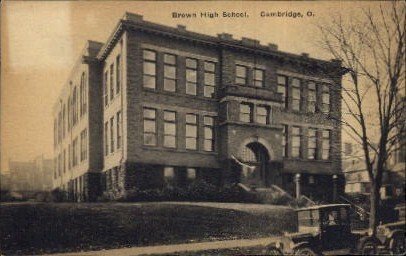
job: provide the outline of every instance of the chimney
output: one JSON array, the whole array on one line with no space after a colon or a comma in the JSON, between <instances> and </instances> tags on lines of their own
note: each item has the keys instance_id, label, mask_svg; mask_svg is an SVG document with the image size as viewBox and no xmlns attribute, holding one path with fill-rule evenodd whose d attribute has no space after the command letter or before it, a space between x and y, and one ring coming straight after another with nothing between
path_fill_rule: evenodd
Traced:
<instances>
[{"instance_id":1,"label":"chimney","mask_svg":"<svg viewBox=\"0 0 406 256\"><path fill-rule=\"evenodd\" d=\"M278 45L277 44L269 43L268 46L269 50L276 51L278 50Z\"/></svg>"},{"instance_id":2,"label":"chimney","mask_svg":"<svg viewBox=\"0 0 406 256\"><path fill-rule=\"evenodd\" d=\"M143 20L143 16L138 14L126 12L123 18L124 20L135 21L141 21Z\"/></svg>"},{"instance_id":3,"label":"chimney","mask_svg":"<svg viewBox=\"0 0 406 256\"><path fill-rule=\"evenodd\" d=\"M225 40L231 40L233 39L233 35L232 34L224 33L220 33L222 34L218 34L218 38Z\"/></svg>"},{"instance_id":4,"label":"chimney","mask_svg":"<svg viewBox=\"0 0 406 256\"><path fill-rule=\"evenodd\" d=\"M338 59L331 59L330 62L335 65L340 66L341 66L342 61Z\"/></svg>"},{"instance_id":5,"label":"chimney","mask_svg":"<svg viewBox=\"0 0 406 256\"><path fill-rule=\"evenodd\" d=\"M253 39L244 37L242 37L242 41L241 39L242 44L249 46L256 46L260 45L260 41L258 40Z\"/></svg>"},{"instance_id":6,"label":"chimney","mask_svg":"<svg viewBox=\"0 0 406 256\"><path fill-rule=\"evenodd\" d=\"M186 26L184 25L179 25L178 23L177 28L179 31L186 31Z\"/></svg>"}]
</instances>

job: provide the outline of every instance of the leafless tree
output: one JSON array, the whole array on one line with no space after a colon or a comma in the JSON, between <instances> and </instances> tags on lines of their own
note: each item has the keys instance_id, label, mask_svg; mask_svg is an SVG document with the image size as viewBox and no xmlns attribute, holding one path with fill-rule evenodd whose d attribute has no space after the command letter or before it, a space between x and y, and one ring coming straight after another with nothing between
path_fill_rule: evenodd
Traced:
<instances>
[{"instance_id":1,"label":"leafless tree","mask_svg":"<svg viewBox=\"0 0 406 256\"><path fill-rule=\"evenodd\" d=\"M343 66L347 71L342 87L343 116L341 120L343 130L349 132L352 136L362 147L366 166L371 184L371 208L369 224L373 236L376 236L376 228L379 222L380 189L382 185L382 177L389 157L399 146L400 136L398 131L404 129L405 124L404 113L402 119L402 114L406 111L404 102L405 80L405 16L406 4L402 1L395 1L385 3L377 8L367 8L357 11L357 15L351 17L335 16L331 21L319 26L321 34L321 45L337 59L341 61Z\"/></svg>"}]
</instances>

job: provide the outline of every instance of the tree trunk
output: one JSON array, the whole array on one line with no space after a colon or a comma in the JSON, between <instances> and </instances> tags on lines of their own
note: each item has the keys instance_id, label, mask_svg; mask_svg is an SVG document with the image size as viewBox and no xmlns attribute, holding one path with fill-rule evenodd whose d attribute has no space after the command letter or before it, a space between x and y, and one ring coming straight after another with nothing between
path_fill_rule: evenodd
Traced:
<instances>
[{"instance_id":1,"label":"tree trunk","mask_svg":"<svg viewBox=\"0 0 406 256\"><path fill-rule=\"evenodd\" d=\"M380 201L379 186L377 186L376 182L371 182L371 187L370 206L369 226L369 227L372 232L372 236L375 237L376 235L377 227L379 223L380 217L380 207L379 203Z\"/></svg>"}]
</instances>

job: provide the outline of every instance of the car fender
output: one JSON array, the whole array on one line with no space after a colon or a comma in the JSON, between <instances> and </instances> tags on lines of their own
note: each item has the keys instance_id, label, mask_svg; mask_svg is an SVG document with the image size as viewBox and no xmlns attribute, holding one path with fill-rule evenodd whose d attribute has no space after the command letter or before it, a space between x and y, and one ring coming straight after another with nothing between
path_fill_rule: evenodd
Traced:
<instances>
[{"instance_id":1,"label":"car fender","mask_svg":"<svg viewBox=\"0 0 406 256\"><path fill-rule=\"evenodd\" d=\"M389 249L393 249L394 237L399 235L402 236L402 235L405 236L405 231L400 229L398 229L391 232L391 234L392 235L388 236L389 245L388 243L389 247Z\"/></svg>"},{"instance_id":2,"label":"car fender","mask_svg":"<svg viewBox=\"0 0 406 256\"><path fill-rule=\"evenodd\" d=\"M357 251L362 251L363 248L365 243L368 242L372 241L373 242L378 246L379 245L381 245L381 241L378 239L370 236L367 236L360 238L357 244Z\"/></svg>"},{"instance_id":3,"label":"car fender","mask_svg":"<svg viewBox=\"0 0 406 256\"><path fill-rule=\"evenodd\" d=\"M296 244L291 248L292 250L296 250L303 247L311 247L311 244L309 242L305 241L306 242L300 242Z\"/></svg>"},{"instance_id":4,"label":"car fender","mask_svg":"<svg viewBox=\"0 0 406 256\"><path fill-rule=\"evenodd\" d=\"M404 234L405 230L401 229L395 229L397 230L392 230L387 236L388 239L390 239L394 237L395 235Z\"/></svg>"}]
</instances>

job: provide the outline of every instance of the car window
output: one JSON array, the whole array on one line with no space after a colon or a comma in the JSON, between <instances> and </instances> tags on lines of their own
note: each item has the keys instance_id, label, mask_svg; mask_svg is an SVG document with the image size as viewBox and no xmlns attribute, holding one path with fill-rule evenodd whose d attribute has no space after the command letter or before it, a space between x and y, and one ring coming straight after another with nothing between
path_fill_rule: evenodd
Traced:
<instances>
[{"instance_id":1,"label":"car window","mask_svg":"<svg viewBox=\"0 0 406 256\"><path fill-rule=\"evenodd\" d=\"M319 214L318 210L309 210L305 211L302 211L298 212L298 215L299 225L306 226L318 226L319 224Z\"/></svg>"},{"instance_id":2,"label":"car window","mask_svg":"<svg viewBox=\"0 0 406 256\"><path fill-rule=\"evenodd\" d=\"M324 212L323 217L323 225L328 226L338 225L340 224L339 213L337 209L333 209L335 210L328 210Z\"/></svg>"},{"instance_id":3,"label":"car window","mask_svg":"<svg viewBox=\"0 0 406 256\"><path fill-rule=\"evenodd\" d=\"M342 223L344 223L348 222L349 218L348 217L348 212L346 208L345 207L341 207L343 208L340 208L340 215Z\"/></svg>"}]
</instances>

